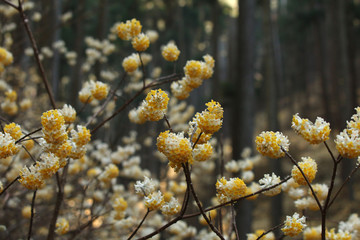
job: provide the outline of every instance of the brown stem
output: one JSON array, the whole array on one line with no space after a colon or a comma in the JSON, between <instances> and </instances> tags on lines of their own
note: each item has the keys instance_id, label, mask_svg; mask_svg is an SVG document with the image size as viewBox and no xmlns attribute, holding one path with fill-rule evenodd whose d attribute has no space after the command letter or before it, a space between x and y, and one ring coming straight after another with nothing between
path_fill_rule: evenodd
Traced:
<instances>
[{"instance_id":1,"label":"brown stem","mask_svg":"<svg viewBox=\"0 0 360 240\"><path fill-rule=\"evenodd\" d=\"M189 185L187 181L187 187L184 198L181 210L180 211L179 216L178 216L167 223L153 232L145 236L138 239L136 240L143 240L148 239L158 234L166 229L180 220L182 220L188 205L189 201L190 194L189 191ZM184 165L183 166L184 168Z\"/></svg>"},{"instance_id":2,"label":"brown stem","mask_svg":"<svg viewBox=\"0 0 360 240\"><path fill-rule=\"evenodd\" d=\"M16 144L20 142L26 138L27 137L32 135L33 134L42 130L42 128L39 128L23 136L14 143Z\"/></svg>"},{"instance_id":3,"label":"brown stem","mask_svg":"<svg viewBox=\"0 0 360 240\"><path fill-rule=\"evenodd\" d=\"M335 195L328 205L329 209L330 207L333 203L345 185L351 178L354 173L359 169L360 165L360 164L357 164L355 168L354 168L350 174L345 180L339 189L335 194Z\"/></svg>"},{"instance_id":4,"label":"brown stem","mask_svg":"<svg viewBox=\"0 0 360 240\"><path fill-rule=\"evenodd\" d=\"M232 203L231 208L232 222L233 228L235 232L236 236L236 238L237 240L241 239L239 237L239 235L236 222L236 215L233 204ZM230 235L228 236L231 236L231 232Z\"/></svg>"},{"instance_id":5,"label":"brown stem","mask_svg":"<svg viewBox=\"0 0 360 240\"><path fill-rule=\"evenodd\" d=\"M170 131L171 132L173 132L173 129L172 129L169 121L166 114L164 114L164 117L165 121L167 124Z\"/></svg>"},{"instance_id":6,"label":"brown stem","mask_svg":"<svg viewBox=\"0 0 360 240\"><path fill-rule=\"evenodd\" d=\"M29 21L26 16L23 9L21 0L17 0L19 5L17 9L20 15L28 36L31 42L32 47L34 52L34 56L38 66L42 80L44 84L50 100L53 109L56 109L56 105L54 97L51 89L46 76L45 73L44 69L39 57L39 53L37 45L34 37L30 28L28 24Z\"/></svg>"},{"instance_id":7,"label":"brown stem","mask_svg":"<svg viewBox=\"0 0 360 240\"><path fill-rule=\"evenodd\" d=\"M255 240L258 240L262 238L262 237L275 230L283 226L285 224L283 223L280 224L270 229L265 232L264 232Z\"/></svg>"},{"instance_id":8,"label":"brown stem","mask_svg":"<svg viewBox=\"0 0 360 240\"><path fill-rule=\"evenodd\" d=\"M5 193L8 188L10 188L10 186L14 184L14 183L20 179L20 176L17 177L4 188L2 192L0 192L0 196L4 193Z\"/></svg>"},{"instance_id":9,"label":"brown stem","mask_svg":"<svg viewBox=\"0 0 360 240\"><path fill-rule=\"evenodd\" d=\"M2 1L15 9L19 11L19 7L10 2L11 1L6 0L2 0Z\"/></svg>"},{"instance_id":10,"label":"brown stem","mask_svg":"<svg viewBox=\"0 0 360 240\"><path fill-rule=\"evenodd\" d=\"M185 165L184 171L186 179L190 188L190 192L191 192L198 207L202 215L206 221L208 225L211 229L220 239L225 240L225 239L222 235L218 230L211 222L204 211L202 206L198 198L193 186L188 165Z\"/></svg>"},{"instance_id":11,"label":"brown stem","mask_svg":"<svg viewBox=\"0 0 360 240\"><path fill-rule=\"evenodd\" d=\"M26 239L30 240L31 238L32 231L33 221L35 213L34 210L35 202L37 190L35 190L33 194L33 196L31 206L31 215L29 229L28 234L28 238Z\"/></svg>"},{"instance_id":12,"label":"brown stem","mask_svg":"<svg viewBox=\"0 0 360 240\"><path fill-rule=\"evenodd\" d=\"M287 181L291 178L291 176L287 176L285 179L280 182L276 184L266 188L260 190L250 194L244 196L234 200L227 202L211 207L204 209L204 212L207 212L212 210L221 208L229 204L232 204L238 201L254 196L266 191L270 190L282 184ZM201 215L200 211L196 213L188 214L189 215L184 215L183 219L185 219L195 217Z\"/></svg>"},{"instance_id":13,"label":"brown stem","mask_svg":"<svg viewBox=\"0 0 360 240\"><path fill-rule=\"evenodd\" d=\"M298 164L296 160L282 147L281 148L282 150L286 155L298 169L301 173L306 182L312 193L321 212L323 211L323 208L311 184L305 174L301 168Z\"/></svg>"},{"instance_id":14,"label":"brown stem","mask_svg":"<svg viewBox=\"0 0 360 240\"><path fill-rule=\"evenodd\" d=\"M143 218L137 227L129 237L128 240L130 240L137 232L140 228L143 223L150 212L150 211L148 208L147 211Z\"/></svg>"},{"instance_id":15,"label":"brown stem","mask_svg":"<svg viewBox=\"0 0 360 240\"><path fill-rule=\"evenodd\" d=\"M55 206L52 218L50 222L49 229L48 233L47 240L53 240L55 236L55 233L56 223L60 210L61 206L64 196L63 188L60 177L58 172L56 172L56 176L58 188L58 191Z\"/></svg>"},{"instance_id":16,"label":"brown stem","mask_svg":"<svg viewBox=\"0 0 360 240\"><path fill-rule=\"evenodd\" d=\"M180 76L179 74L173 74L161 79L165 79L164 81L158 82L159 80L155 82L150 83L138 91L134 96L129 99L120 107L115 111L112 115L105 119L96 126L91 130L91 134L93 134L95 132L104 125L104 124L112 119L121 112L140 95L147 89L155 86L163 84L169 82L177 80L181 77Z\"/></svg>"},{"instance_id":17,"label":"brown stem","mask_svg":"<svg viewBox=\"0 0 360 240\"><path fill-rule=\"evenodd\" d=\"M203 133L204 132L200 132L199 136L197 138L192 147L192 149L194 149L196 145L200 139L200 138Z\"/></svg>"},{"instance_id":18,"label":"brown stem","mask_svg":"<svg viewBox=\"0 0 360 240\"><path fill-rule=\"evenodd\" d=\"M336 163L336 159L333 154L331 150L326 142L327 141L324 141L324 145L325 145L334 163L335 161Z\"/></svg>"}]
</instances>

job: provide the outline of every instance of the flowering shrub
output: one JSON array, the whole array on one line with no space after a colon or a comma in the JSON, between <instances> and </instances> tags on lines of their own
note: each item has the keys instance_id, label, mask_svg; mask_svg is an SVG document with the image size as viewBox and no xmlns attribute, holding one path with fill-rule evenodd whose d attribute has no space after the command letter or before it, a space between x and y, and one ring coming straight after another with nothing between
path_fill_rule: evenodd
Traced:
<instances>
[{"instance_id":1,"label":"flowering shrub","mask_svg":"<svg viewBox=\"0 0 360 240\"><path fill-rule=\"evenodd\" d=\"M162 61L174 65L174 72L160 77L162 71L154 67L152 74L148 74L149 66L153 56L146 52L159 37L153 30L144 31L141 22L134 18L114 25L108 39L100 41L90 37L86 38L86 59L80 69L87 74L96 63L106 63L109 56L117 54L114 36L131 43L134 52L122 58L122 67L119 72L101 71L101 81L89 73L78 94L82 107L77 107L55 101L44 72L40 58L51 57L53 49L63 54L69 66L75 66L78 56L73 52L67 50L63 42L55 42L51 48L43 48L39 54L35 39L29 34L33 50L25 50L26 55L35 57L41 76L33 73L32 78L36 80L22 91L0 79L0 89L3 96L1 108L5 116L1 118L0 147L0 201L4 214L0 219L0 234L8 239L38 236L42 238L53 239L57 236L66 239L90 237L96 239L158 239L167 237L173 239L236 239L237 230L234 204L241 201L254 201L262 194L267 198L283 193L288 195L293 201L295 212L285 217L283 223L268 230L259 229L247 234L247 239L275 239L274 229L281 229L281 237L302 235L304 239L358 239L360 219L356 214L350 215L348 220L330 228L329 210L344 186L360 166L358 159L355 168L339 188L335 190L335 178L339 164L346 158L356 158L360 157L360 106L344 130L336 136L335 143L339 155L336 159L327 142L330 138L330 124L318 116L314 123L295 114L291 124L292 129L311 145L324 144L332 158L333 170L329 183L315 183L320 163L310 156L302 157L299 163L290 153L290 139L281 132L264 131L257 136L255 141L256 149L261 155L283 161L288 158L293 167L285 179L270 171L256 181L254 169L265 161L260 155L251 155L251 149L244 149L242 159L223 162L224 172L214 180L215 159L222 158L216 136L223 126L224 110L221 104L215 100L205 103L206 109L196 113L193 106L189 106L183 100L189 97L193 89L198 88L213 75L215 60L207 53L202 60L188 60L179 74L175 65L181 52L173 40L161 47ZM146 138L134 130L121 137L121 144L116 145L96 135L112 130L110 124L115 117L121 114L128 117L133 125L159 121L164 122ZM9 50L0 47L0 76L6 80L7 74L12 68L21 71L12 65L15 57ZM24 10L32 7L31 1L14 3L4 0L5 10L19 13L26 28L31 32ZM35 85L43 81L47 95L42 97L52 106L47 105L34 107L30 99L38 94ZM212 199L202 199L199 184L206 182L213 193ZM157 176L145 167L147 162L149 168L157 163L164 170ZM198 229L185 221L190 218L196 219L206 228ZM319 212L318 219L307 218L308 210ZM14 231L17 222L29 230ZM115 81L127 79L127 84L121 88ZM120 132L124 127L119 124L112 129ZM155 149L155 154L143 154ZM118 98L127 99L119 104ZM33 19L38 19L42 16L34 15ZM132 104L136 108L128 109Z\"/></svg>"}]
</instances>

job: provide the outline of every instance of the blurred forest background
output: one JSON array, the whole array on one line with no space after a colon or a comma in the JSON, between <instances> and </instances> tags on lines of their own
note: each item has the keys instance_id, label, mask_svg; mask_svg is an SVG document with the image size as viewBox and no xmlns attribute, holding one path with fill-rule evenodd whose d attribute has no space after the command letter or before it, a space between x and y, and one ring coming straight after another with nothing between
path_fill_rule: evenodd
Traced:
<instances>
[{"instance_id":1,"label":"blurred forest background","mask_svg":"<svg viewBox=\"0 0 360 240\"><path fill-rule=\"evenodd\" d=\"M31 21L40 12L41 19L30 23L40 48L49 46L61 39L65 42L66 47L77 54L77 60L74 66L66 64L66 59L55 50L53 56L44 62L57 101L69 103L78 108L80 104L77 95L84 81L88 80L90 74L101 80L101 70L122 71L121 62L132 50L129 44L119 39L115 40L116 52L106 63L97 62L86 74L82 70L86 55L85 37L90 36L101 41L107 39L111 28L115 23L134 18L140 20L145 30L156 30L159 35L159 41L152 45L147 52L152 54L153 58L149 68L160 65L164 74L172 72L172 65L164 64L160 54L160 47L173 39L181 51L177 67L179 73L188 59L200 59L206 53L212 54L216 61L215 71L211 80L206 82L192 93L187 102L195 106L197 111L201 111L206 101L213 99L220 102L224 107L225 113L222 133L217 136L224 140L229 140L230 144L226 149L230 159L238 159L244 147L253 147L254 136L263 130L284 131L290 129L292 115L296 113L313 121L317 115L330 122L333 133L341 130L354 112L353 108L359 105L359 78L360 6L360 0L185 0L168 1L164 0L123 0L119 1L101 0L37 0L33 9L27 13ZM19 16L15 14L9 18L3 13L0 17L1 33L12 32L14 43L10 51L15 55L14 60L26 70L29 66L29 56L23 54L30 44L24 31L10 29L11 22L17 22L17 27L22 27ZM136 128L139 134L150 126L136 126L128 123L127 113L114 119L114 131L111 136L103 136L100 132L98 138L107 137L113 144L131 129ZM244 203L239 209L238 214L241 232L248 231L252 204ZM280 161L273 161L271 167L275 173L282 175ZM283 204L279 196L273 201L274 209L281 210ZM281 220L281 211L274 212L274 223ZM5 38L1 38L0 45L4 45ZM132 107L137 107L140 99Z\"/></svg>"}]
</instances>

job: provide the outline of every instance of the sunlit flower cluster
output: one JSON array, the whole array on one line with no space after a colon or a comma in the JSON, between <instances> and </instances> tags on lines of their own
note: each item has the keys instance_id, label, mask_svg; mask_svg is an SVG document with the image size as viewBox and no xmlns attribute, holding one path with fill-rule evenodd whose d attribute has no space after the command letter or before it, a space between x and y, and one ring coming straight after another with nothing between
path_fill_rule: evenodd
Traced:
<instances>
[{"instance_id":1,"label":"sunlit flower cluster","mask_svg":"<svg viewBox=\"0 0 360 240\"><path fill-rule=\"evenodd\" d=\"M299 234L303 231L306 226L305 222L306 220L305 216L300 217L298 213L294 213L293 216L287 216L285 221L284 223L284 227L281 229L282 231L285 235L293 237Z\"/></svg>"},{"instance_id":2,"label":"sunlit flower cluster","mask_svg":"<svg viewBox=\"0 0 360 240\"><path fill-rule=\"evenodd\" d=\"M301 162L298 163L299 166L302 170L304 174L310 183L313 181L316 175L317 169L317 163L312 158L308 157L303 157ZM297 167L298 166L293 166L293 168L291 174L296 183L300 185L306 185L307 183L305 179L300 171Z\"/></svg>"},{"instance_id":3,"label":"sunlit flower cluster","mask_svg":"<svg viewBox=\"0 0 360 240\"><path fill-rule=\"evenodd\" d=\"M200 113L196 114L196 121L197 125L203 133L208 134L212 134L216 132L221 128L222 124L223 113L223 109L219 103L212 100L211 102L206 103L207 109L204 111Z\"/></svg>"},{"instance_id":4,"label":"sunlit flower cluster","mask_svg":"<svg viewBox=\"0 0 360 240\"><path fill-rule=\"evenodd\" d=\"M246 191L247 188L245 183L241 179L237 178L230 178L230 180L226 180L223 176L221 179L217 180L216 186L217 194L217 199L218 197L220 203L224 203L233 200L237 199L245 195Z\"/></svg>"},{"instance_id":5,"label":"sunlit flower cluster","mask_svg":"<svg viewBox=\"0 0 360 240\"><path fill-rule=\"evenodd\" d=\"M162 55L165 60L168 61L172 62L177 61L180 54L180 51L177 47L174 42L170 41L168 44L162 47Z\"/></svg>"},{"instance_id":6,"label":"sunlit flower cluster","mask_svg":"<svg viewBox=\"0 0 360 240\"><path fill-rule=\"evenodd\" d=\"M295 114L293 117L292 122L292 128L307 141L312 144L318 144L325 141L329 139L330 129L330 124L324 121L325 120L317 116L317 118L314 124L308 119L304 119L299 116L299 114Z\"/></svg>"},{"instance_id":7,"label":"sunlit flower cluster","mask_svg":"<svg viewBox=\"0 0 360 240\"><path fill-rule=\"evenodd\" d=\"M167 131L160 133L157 139L157 146L158 150L166 156L169 161L169 165L177 170L181 167L181 164L192 161L192 148L189 139L184 137L183 132L178 133L174 133Z\"/></svg>"},{"instance_id":8,"label":"sunlit flower cluster","mask_svg":"<svg viewBox=\"0 0 360 240\"><path fill-rule=\"evenodd\" d=\"M167 93L160 89L156 89L158 90L151 90L147 95L145 99L139 107L129 112L129 117L130 121L135 122L133 123L141 124L145 122L146 121L158 121L163 118L167 110L167 108L169 100Z\"/></svg>"},{"instance_id":9,"label":"sunlit flower cluster","mask_svg":"<svg viewBox=\"0 0 360 240\"><path fill-rule=\"evenodd\" d=\"M0 72L1 74L4 70L6 66L10 65L13 61L13 57L12 53L8 51L4 48L0 47Z\"/></svg>"},{"instance_id":10,"label":"sunlit flower cluster","mask_svg":"<svg viewBox=\"0 0 360 240\"><path fill-rule=\"evenodd\" d=\"M277 185L275 184L279 184L281 180L280 179L275 173L270 174L265 174L263 178L259 180L259 183L262 189L265 189ZM281 185L279 185L275 187L270 189L263 192L264 195L269 196L274 196L280 193L281 191Z\"/></svg>"},{"instance_id":11,"label":"sunlit flower cluster","mask_svg":"<svg viewBox=\"0 0 360 240\"><path fill-rule=\"evenodd\" d=\"M277 132L267 131L268 132L263 132L258 136L256 138L256 148L262 155L267 156L273 158L279 158L285 156L285 152L281 149L282 147L285 151L289 151L289 146L290 144L288 139L286 135L285 137L281 132Z\"/></svg>"},{"instance_id":12,"label":"sunlit flower cluster","mask_svg":"<svg viewBox=\"0 0 360 240\"><path fill-rule=\"evenodd\" d=\"M171 84L171 90L173 95L180 100L185 99L189 96L190 92L195 88L199 87L205 79L209 79L213 74L214 62L213 58L209 55L205 55L203 58L205 59L205 62L192 60L188 61L187 62L184 68L185 76L179 81L175 82Z\"/></svg>"}]
</instances>

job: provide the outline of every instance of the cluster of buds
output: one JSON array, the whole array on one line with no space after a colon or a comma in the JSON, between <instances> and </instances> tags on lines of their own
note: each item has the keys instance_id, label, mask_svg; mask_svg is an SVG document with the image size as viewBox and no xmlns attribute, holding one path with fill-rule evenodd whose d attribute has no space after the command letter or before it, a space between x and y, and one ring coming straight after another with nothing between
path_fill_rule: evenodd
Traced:
<instances>
[{"instance_id":1,"label":"cluster of buds","mask_svg":"<svg viewBox=\"0 0 360 240\"><path fill-rule=\"evenodd\" d=\"M247 187L243 180L238 178L230 178L230 180L227 180L223 177L217 181L216 185L217 195L220 203L230 202L229 201L237 199L245 195L247 191Z\"/></svg>"},{"instance_id":2,"label":"cluster of buds","mask_svg":"<svg viewBox=\"0 0 360 240\"><path fill-rule=\"evenodd\" d=\"M0 73L2 73L5 69L6 66L10 65L13 61L13 57L12 53L1 47L0 48Z\"/></svg>"},{"instance_id":3,"label":"cluster of buds","mask_svg":"<svg viewBox=\"0 0 360 240\"><path fill-rule=\"evenodd\" d=\"M204 61L199 61L191 60L187 62L184 68L185 76L179 81L171 83L171 90L174 96L179 99L182 100L187 98L192 90L202 85L204 79L208 79L212 76L215 63L214 58L208 55L203 56Z\"/></svg>"},{"instance_id":4,"label":"cluster of buds","mask_svg":"<svg viewBox=\"0 0 360 240\"><path fill-rule=\"evenodd\" d=\"M139 107L130 111L129 113L129 117L130 121L131 121L138 124L142 124L146 122L147 121L158 121L164 118L164 116L167 110L169 99L167 93L160 89L156 89L158 90L151 90L147 95L145 99Z\"/></svg>"},{"instance_id":5,"label":"cluster of buds","mask_svg":"<svg viewBox=\"0 0 360 240\"><path fill-rule=\"evenodd\" d=\"M106 84L100 81L95 81L91 80L89 81L84 83L84 84L82 88L79 93L79 100L83 103L89 103L94 99L98 100L102 100L107 97L109 90L109 86Z\"/></svg>"}]
</instances>

